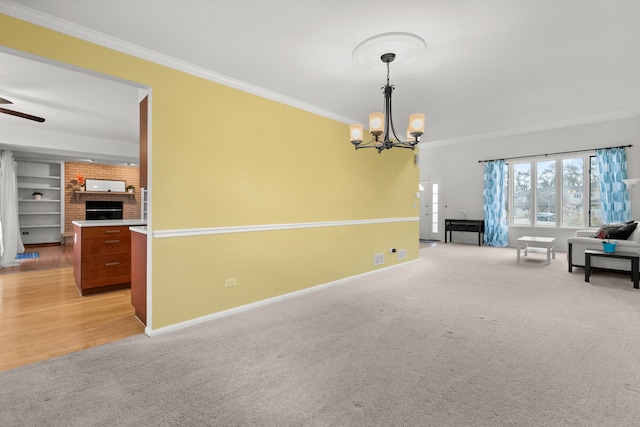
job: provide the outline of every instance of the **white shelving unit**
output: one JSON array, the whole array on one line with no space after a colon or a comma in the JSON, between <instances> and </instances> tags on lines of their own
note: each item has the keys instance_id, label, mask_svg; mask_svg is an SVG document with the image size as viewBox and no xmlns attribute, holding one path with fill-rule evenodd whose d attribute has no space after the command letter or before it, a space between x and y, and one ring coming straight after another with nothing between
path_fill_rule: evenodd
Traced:
<instances>
[{"instance_id":1,"label":"white shelving unit","mask_svg":"<svg viewBox=\"0 0 640 427\"><path fill-rule=\"evenodd\" d=\"M62 178L64 174L64 162L26 161L17 160L17 172L19 219L22 240L24 244L58 243L62 241L64 217L64 191ZM33 195L35 191L42 193L42 197L39 201L34 199Z\"/></svg>"},{"instance_id":2,"label":"white shelving unit","mask_svg":"<svg viewBox=\"0 0 640 427\"><path fill-rule=\"evenodd\" d=\"M143 220L147 220L148 200L148 191L146 188L142 188L141 191L142 196L141 205L141 217Z\"/></svg>"}]
</instances>

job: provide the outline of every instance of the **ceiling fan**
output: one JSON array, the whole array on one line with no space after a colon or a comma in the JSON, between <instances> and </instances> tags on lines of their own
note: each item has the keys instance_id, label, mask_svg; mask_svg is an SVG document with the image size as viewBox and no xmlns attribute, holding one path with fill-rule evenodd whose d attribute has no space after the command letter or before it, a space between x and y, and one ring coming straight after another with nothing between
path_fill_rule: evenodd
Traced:
<instances>
[{"instance_id":1,"label":"ceiling fan","mask_svg":"<svg viewBox=\"0 0 640 427\"><path fill-rule=\"evenodd\" d=\"M0 113L7 114L26 119L31 120L42 123L46 120L41 117L36 116L20 112L3 108L0 108ZM4 98L0 97L0 104L13 104L12 102Z\"/></svg>"}]
</instances>

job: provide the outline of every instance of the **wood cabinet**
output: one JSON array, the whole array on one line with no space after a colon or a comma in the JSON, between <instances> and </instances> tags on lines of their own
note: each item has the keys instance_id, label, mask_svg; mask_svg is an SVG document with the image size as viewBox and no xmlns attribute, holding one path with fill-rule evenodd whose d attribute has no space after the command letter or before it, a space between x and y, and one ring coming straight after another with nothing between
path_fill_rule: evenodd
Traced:
<instances>
[{"instance_id":1,"label":"wood cabinet","mask_svg":"<svg viewBox=\"0 0 640 427\"><path fill-rule=\"evenodd\" d=\"M146 319L146 303L147 305L146 290L147 282L146 278L147 266L146 245L147 239L145 227L143 231L131 231L131 253L132 257L131 264L131 302L135 309L135 316L145 325L147 324Z\"/></svg>"},{"instance_id":2,"label":"wood cabinet","mask_svg":"<svg viewBox=\"0 0 640 427\"><path fill-rule=\"evenodd\" d=\"M61 178L64 174L64 163L58 162L16 161L17 175L19 224L23 243L28 244L57 243L62 242L63 229L62 225L64 192ZM42 194L36 201L33 195L34 191Z\"/></svg>"},{"instance_id":3,"label":"wood cabinet","mask_svg":"<svg viewBox=\"0 0 640 427\"><path fill-rule=\"evenodd\" d=\"M118 226L106 226L82 227L74 224L74 274L76 285L82 295L129 287L131 280L131 233L128 225Z\"/></svg>"}]
</instances>

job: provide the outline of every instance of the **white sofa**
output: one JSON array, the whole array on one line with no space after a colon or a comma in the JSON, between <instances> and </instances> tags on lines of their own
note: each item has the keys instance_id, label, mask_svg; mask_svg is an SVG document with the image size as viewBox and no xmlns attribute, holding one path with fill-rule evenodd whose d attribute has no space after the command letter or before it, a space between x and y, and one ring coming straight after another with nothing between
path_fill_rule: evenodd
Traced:
<instances>
[{"instance_id":1,"label":"white sofa","mask_svg":"<svg viewBox=\"0 0 640 427\"><path fill-rule=\"evenodd\" d=\"M597 250L603 250L602 239L591 237L597 232L593 230L577 230L575 237L568 238L568 245L567 258L570 273L573 266L577 266L584 267L585 263L584 251L588 249ZM626 259L621 259L597 257L592 257L592 267L622 271L631 271L631 261ZM611 242L617 242L616 251L622 251L640 254L640 225L638 225L627 240L615 239L611 239Z\"/></svg>"}]
</instances>

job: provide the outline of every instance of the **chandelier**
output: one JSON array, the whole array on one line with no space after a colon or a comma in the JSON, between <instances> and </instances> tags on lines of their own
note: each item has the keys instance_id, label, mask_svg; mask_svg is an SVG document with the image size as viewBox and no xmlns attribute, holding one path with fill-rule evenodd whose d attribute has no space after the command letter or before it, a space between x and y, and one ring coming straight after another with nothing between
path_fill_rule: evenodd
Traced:
<instances>
[{"instance_id":1,"label":"chandelier","mask_svg":"<svg viewBox=\"0 0 640 427\"><path fill-rule=\"evenodd\" d=\"M394 147L407 148L414 150L416 145L420 142L420 136L424 134L425 118L425 114L411 114L409 118L409 125L407 128L406 138L402 139L397 134L394 126L392 114L392 93L395 88L390 82L389 74L390 64L397 56L393 53L386 53L381 56L381 61L387 65L387 78L386 85L382 88L384 93L384 111L369 114L369 131L372 135L373 139L363 144L363 125L359 124L354 124L350 125L350 139L356 150L363 148L376 148L379 153L386 149L390 149Z\"/></svg>"}]
</instances>

